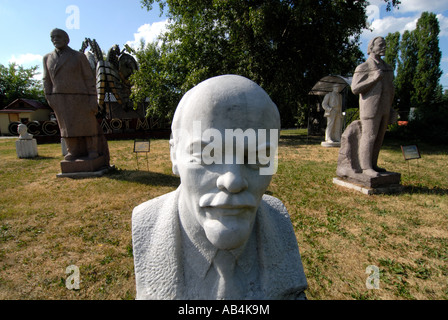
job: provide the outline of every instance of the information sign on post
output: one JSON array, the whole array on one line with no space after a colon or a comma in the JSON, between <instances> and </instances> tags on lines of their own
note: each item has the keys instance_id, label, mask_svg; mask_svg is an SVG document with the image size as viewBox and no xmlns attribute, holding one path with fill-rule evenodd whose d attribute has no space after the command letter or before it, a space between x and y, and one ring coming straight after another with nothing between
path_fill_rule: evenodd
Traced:
<instances>
[{"instance_id":1,"label":"information sign on post","mask_svg":"<svg viewBox=\"0 0 448 320\"><path fill-rule=\"evenodd\" d=\"M417 159L421 158L421 156L418 148L417 145L409 145L407 146L401 146L402 152L405 160Z\"/></svg>"},{"instance_id":2,"label":"information sign on post","mask_svg":"<svg viewBox=\"0 0 448 320\"><path fill-rule=\"evenodd\" d=\"M406 160L418 159L422 158L421 157L419 150L417 146L418 145L409 145L405 146L401 146L402 151L404 159L408 162L408 173L410 177L410 166L408 161Z\"/></svg>"},{"instance_id":3,"label":"information sign on post","mask_svg":"<svg viewBox=\"0 0 448 320\"><path fill-rule=\"evenodd\" d=\"M149 165L148 154L150 151L150 141L148 140L135 140L134 143L134 153L136 153L137 164L138 170L139 168L138 157L138 153L146 153L147 167L149 172Z\"/></svg>"}]
</instances>

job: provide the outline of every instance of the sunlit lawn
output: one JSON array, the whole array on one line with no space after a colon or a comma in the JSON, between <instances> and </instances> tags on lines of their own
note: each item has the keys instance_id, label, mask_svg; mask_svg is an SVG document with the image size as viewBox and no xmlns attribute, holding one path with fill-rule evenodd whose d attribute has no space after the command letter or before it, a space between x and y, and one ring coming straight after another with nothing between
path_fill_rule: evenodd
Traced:
<instances>
[{"instance_id":1,"label":"sunlit lawn","mask_svg":"<svg viewBox=\"0 0 448 320\"><path fill-rule=\"evenodd\" d=\"M291 130L282 133L279 154L279 168L267 192L281 199L288 209L295 229L309 286L307 293L309 299L448 299L448 147L419 145L422 159L405 162L400 149L400 142L387 140L381 152L379 164L389 170L401 173L404 190L401 194L367 196L335 185L331 182L335 175L338 149L320 147L321 138L307 136L304 130ZM55 174L60 173L61 149L59 144L38 145L39 157L31 160L18 159L15 152L15 139L0 139L0 299L135 299L135 289L131 237L131 214L133 207L147 200L176 189L180 180L172 174L167 140L152 140L148 172L145 154L140 154L138 160L133 152L133 141L109 141L111 163L117 167L116 171L100 178L74 180L57 178ZM65 271L71 264L80 268L80 290L67 290L65 282L68 276ZM379 289L366 289L366 269L370 264L380 269Z\"/></svg>"}]
</instances>

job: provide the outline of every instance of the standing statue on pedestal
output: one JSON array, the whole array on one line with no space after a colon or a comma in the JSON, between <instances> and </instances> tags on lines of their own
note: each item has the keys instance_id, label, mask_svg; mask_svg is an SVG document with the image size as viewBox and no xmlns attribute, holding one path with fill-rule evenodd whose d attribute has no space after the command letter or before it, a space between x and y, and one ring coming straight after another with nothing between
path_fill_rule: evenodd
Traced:
<instances>
[{"instance_id":1,"label":"standing statue on pedestal","mask_svg":"<svg viewBox=\"0 0 448 320\"><path fill-rule=\"evenodd\" d=\"M393 74L393 69L380 58L385 55L386 45L384 38L380 37L376 37L369 43L368 50L369 57L366 62L357 67L354 74L351 87L353 94L360 94L360 116L362 128L362 133L359 151L359 159L361 168L363 174L374 177L378 176L378 172L383 172L387 171L377 166L378 157L389 122L394 95Z\"/></svg>"},{"instance_id":2,"label":"standing statue on pedestal","mask_svg":"<svg viewBox=\"0 0 448 320\"><path fill-rule=\"evenodd\" d=\"M345 131L342 137L341 146L338 161L337 176L347 178L371 187L387 184L396 184L400 182L400 174L389 172L377 166L379 154L388 125L396 120L396 112L391 108L394 96L393 69L380 58L385 55L386 43L384 37L376 37L368 43L368 57L367 61L358 66L354 73L351 86L352 92L360 95L360 120L352 122Z\"/></svg>"},{"instance_id":3,"label":"standing statue on pedestal","mask_svg":"<svg viewBox=\"0 0 448 320\"><path fill-rule=\"evenodd\" d=\"M62 173L88 171L95 171L101 167L109 165L109 151L104 137L96 118L98 110L95 76L86 57L83 53L74 50L69 47L69 36L63 29L53 29L50 35L56 50L48 54L43 58L44 74L43 80L46 99L56 115L62 138L64 138L67 146L67 153L65 157L65 163L61 162ZM80 163L70 163L76 161Z\"/></svg>"},{"instance_id":4,"label":"standing statue on pedestal","mask_svg":"<svg viewBox=\"0 0 448 320\"><path fill-rule=\"evenodd\" d=\"M321 145L326 147L335 146L340 146L340 143L342 131L342 96L339 92L339 88L338 84L333 86L333 91L325 95L322 106L325 111L324 117L328 118L327 119L327 124L325 138L325 142L322 142Z\"/></svg>"}]
</instances>

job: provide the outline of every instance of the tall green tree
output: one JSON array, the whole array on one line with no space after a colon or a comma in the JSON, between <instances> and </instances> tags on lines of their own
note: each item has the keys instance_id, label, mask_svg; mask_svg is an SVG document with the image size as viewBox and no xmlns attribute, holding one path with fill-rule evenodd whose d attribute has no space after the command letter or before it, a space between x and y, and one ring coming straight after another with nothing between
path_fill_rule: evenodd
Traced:
<instances>
[{"instance_id":1,"label":"tall green tree","mask_svg":"<svg viewBox=\"0 0 448 320\"><path fill-rule=\"evenodd\" d=\"M168 33L163 37L163 43L158 54L163 62L159 66L164 70L162 77L135 75L135 96L140 96L139 91L144 92L146 87L166 88L174 98L166 99L173 102L190 88L207 78L221 74L232 73L248 77L264 88L278 106L284 126L294 125L293 120L299 108L304 108L308 100L308 93L317 80L328 74L350 74L363 57L358 45L361 32L366 26L366 1L349 1L331 0L325 1L303 0L143 0L141 5L151 11L153 3L159 3L161 9L165 11L171 22ZM395 7L400 1L384 1ZM177 103L169 106L170 111L175 109ZM168 81L164 85L153 82Z\"/></svg>"},{"instance_id":2,"label":"tall green tree","mask_svg":"<svg viewBox=\"0 0 448 320\"><path fill-rule=\"evenodd\" d=\"M400 39L400 35L399 31L394 33L389 33L385 38L387 46L384 61L391 66L394 70L395 71L397 65L399 49Z\"/></svg>"},{"instance_id":3,"label":"tall green tree","mask_svg":"<svg viewBox=\"0 0 448 320\"><path fill-rule=\"evenodd\" d=\"M400 53L400 57L398 60L397 74L395 80L396 98L400 99L398 106L400 111L408 111L412 107L416 107L411 102L411 97L414 96L414 76L416 72L418 57L418 46L414 31L413 33L407 30L403 34L399 47Z\"/></svg>"},{"instance_id":4,"label":"tall green tree","mask_svg":"<svg viewBox=\"0 0 448 320\"><path fill-rule=\"evenodd\" d=\"M413 98L415 104L420 107L430 104L438 94L437 90L440 90L439 82L442 72L440 68L441 54L438 37L440 30L438 19L434 13L423 12L417 23L416 29L414 30L418 48L418 61L413 83L415 91Z\"/></svg>"},{"instance_id":5,"label":"tall green tree","mask_svg":"<svg viewBox=\"0 0 448 320\"><path fill-rule=\"evenodd\" d=\"M25 98L37 100L45 102L42 84L41 81L35 79L34 77L37 73L38 65L30 68L25 68L15 63L10 63L8 67L0 64L0 108L2 108L19 98Z\"/></svg>"}]
</instances>

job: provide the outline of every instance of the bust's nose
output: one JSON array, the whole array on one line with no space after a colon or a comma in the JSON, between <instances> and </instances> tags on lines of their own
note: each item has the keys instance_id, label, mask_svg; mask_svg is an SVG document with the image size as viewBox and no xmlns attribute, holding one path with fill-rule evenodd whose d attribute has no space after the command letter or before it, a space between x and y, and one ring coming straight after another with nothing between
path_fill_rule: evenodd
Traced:
<instances>
[{"instance_id":1,"label":"bust's nose","mask_svg":"<svg viewBox=\"0 0 448 320\"><path fill-rule=\"evenodd\" d=\"M217 182L217 187L221 190L225 190L231 193L238 193L243 191L248 188L248 182L243 173L244 169L244 165L236 164L226 165L226 170L218 177Z\"/></svg>"}]
</instances>

